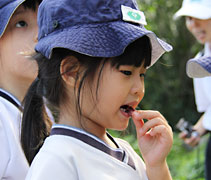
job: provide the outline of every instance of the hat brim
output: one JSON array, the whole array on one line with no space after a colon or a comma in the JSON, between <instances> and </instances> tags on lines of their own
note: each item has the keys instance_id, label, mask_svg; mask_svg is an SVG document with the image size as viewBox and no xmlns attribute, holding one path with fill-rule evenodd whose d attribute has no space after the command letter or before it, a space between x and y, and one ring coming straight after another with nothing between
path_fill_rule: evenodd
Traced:
<instances>
[{"instance_id":1,"label":"hat brim","mask_svg":"<svg viewBox=\"0 0 211 180\"><path fill-rule=\"evenodd\" d=\"M27 0L17 0L8 4L4 7L1 7L0 10L0 17L1 21L0 30L0 38L1 38L5 31L10 20L12 16L16 10L22 3L26 1Z\"/></svg>"},{"instance_id":2,"label":"hat brim","mask_svg":"<svg viewBox=\"0 0 211 180\"><path fill-rule=\"evenodd\" d=\"M211 12L210 7L206 7L199 4L194 4L190 6L184 6L176 12L173 18L176 19L177 19L182 16L188 16L193 17L199 19L205 20L206 19L210 19L211 17Z\"/></svg>"},{"instance_id":3,"label":"hat brim","mask_svg":"<svg viewBox=\"0 0 211 180\"><path fill-rule=\"evenodd\" d=\"M45 56L45 57L50 58L52 54L53 49L58 48L64 48L84 54L89 56L98 57L115 57L121 55L129 44L145 35L149 37L152 47L152 61L151 66L155 63L164 52L168 52L172 50L172 46L157 38L153 32L147 30L143 27L129 23L121 21L110 22L101 24L97 24L81 25L71 27L64 29L60 29L53 31L53 33L47 35L39 40L37 46L36 44L35 50L39 52Z\"/></svg>"},{"instance_id":4,"label":"hat brim","mask_svg":"<svg viewBox=\"0 0 211 180\"><path fill-rule=\"evenodd\" d=\"M200 58L190 59L187 63L186 68L186 72L189 77L194 78L200 78L208 76L211 76L211 57L202 57Z\"/></svg>"}]
</instances>

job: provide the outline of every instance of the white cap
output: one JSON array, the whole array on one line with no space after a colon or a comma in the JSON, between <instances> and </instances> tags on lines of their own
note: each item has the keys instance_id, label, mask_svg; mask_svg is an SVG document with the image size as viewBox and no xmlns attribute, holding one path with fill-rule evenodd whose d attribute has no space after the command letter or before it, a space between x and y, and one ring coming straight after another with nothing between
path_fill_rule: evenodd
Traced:
<instances>
[{"instance_id":1,"label":"white cap","mask_svg":"<svg viewBox=\"0 0 211 180\"><path fill-rule=\"evenodd\" d=\"M206 19L210 19L211 17L211 0L183 0L183 3L181 8L175 13L174 18L175 19L182 16L188 16L193 17L199 19L205 20Z\"/></svg>"}]
</instances>

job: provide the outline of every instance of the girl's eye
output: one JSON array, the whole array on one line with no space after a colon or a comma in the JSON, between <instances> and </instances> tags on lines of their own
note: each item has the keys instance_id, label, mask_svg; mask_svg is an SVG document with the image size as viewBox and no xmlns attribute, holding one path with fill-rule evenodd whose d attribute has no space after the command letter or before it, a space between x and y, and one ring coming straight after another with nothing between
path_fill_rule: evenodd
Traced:
<instances>
[{"instance_id":1,"label":"girl's eye","mask_svg":"<svg viewBox=\"0 0 211 180\"><path fill-rule=\"evenodd\" d=\"M22 27L26 27L27 25L28 24L24 21L18 21L20 22L16 23L16 27L21 28Z\"/></svg>"},{"instance_id":2,"label":"girl's eye","mask_svg":"<svg viewBox=\"0 0 211 180\"><path fill-rule=\"evenodd\" d=\"M133 73L130 71L129 71L121 70L120 72L127 76L129 76Z\"/></svg>"}]
</instances>

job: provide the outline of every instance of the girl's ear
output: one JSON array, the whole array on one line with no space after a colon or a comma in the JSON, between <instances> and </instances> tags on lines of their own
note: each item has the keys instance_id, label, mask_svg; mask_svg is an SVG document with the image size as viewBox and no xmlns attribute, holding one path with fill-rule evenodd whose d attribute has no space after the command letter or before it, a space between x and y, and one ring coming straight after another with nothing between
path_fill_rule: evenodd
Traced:
<instances>
[{"instance_id":1,"label":"girl's ear","mask_svg":"<svg viewBox=\"0 0 211 180\"><path fill-rule=\"evenodd\" d=\"M75 85L77 74L79 70L80 66L77 58L73 56L69 56L62 60L60 67L60 71L62 78L67 85L74 87Z\"/></svg>"}]
</instances>

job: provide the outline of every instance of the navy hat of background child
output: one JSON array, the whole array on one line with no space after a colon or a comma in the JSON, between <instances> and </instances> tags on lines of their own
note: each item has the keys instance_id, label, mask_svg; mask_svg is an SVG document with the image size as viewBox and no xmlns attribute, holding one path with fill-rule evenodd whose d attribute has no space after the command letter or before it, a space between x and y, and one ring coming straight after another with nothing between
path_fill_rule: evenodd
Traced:
<instances>
[{"instance_id":1,"label":"navy hat of background child","mask_svg":"<svg viewBox=\"0 0 211 180\"><path fill-rule=\"evenodd\" d=\"M187 63L186 70L188 76L194 78L200 78L208 76L211 76L211 56L205 56L203 57L190 59Z\"/></svg>"},{"instance_id":2,"label":"navy hat of background child","mask_svg":"<svg viewBox=\"0 0 211 180\"><path fill-rule=\"evenodd\" d=\"M157 38L154 33L144 28L146 21L143 12L139 11L136 2L132 0L68 0L43 0L38 11L38 24L39 28L38 39L38 43L34 49L44 55L45 57L50 58L54 48L66 48L88 56L101 57L113 57L121 55L129 44L133 42L137 39L145 35L147 35L150 39L152 47L152 64L154 64L159 57L166 51L172 51L172 46Z\"/></svg>"},{"instance_id":3,"label":"navy hat of background child","mask_svg":"<svg viewBox=\"0 0 211 180\"><path fill-rule=\"evenodd\" d=\"M2 36L10 20L10 19L15 11L25 0L0 0L0 37Z\"/></svg>"}]
</instances>

